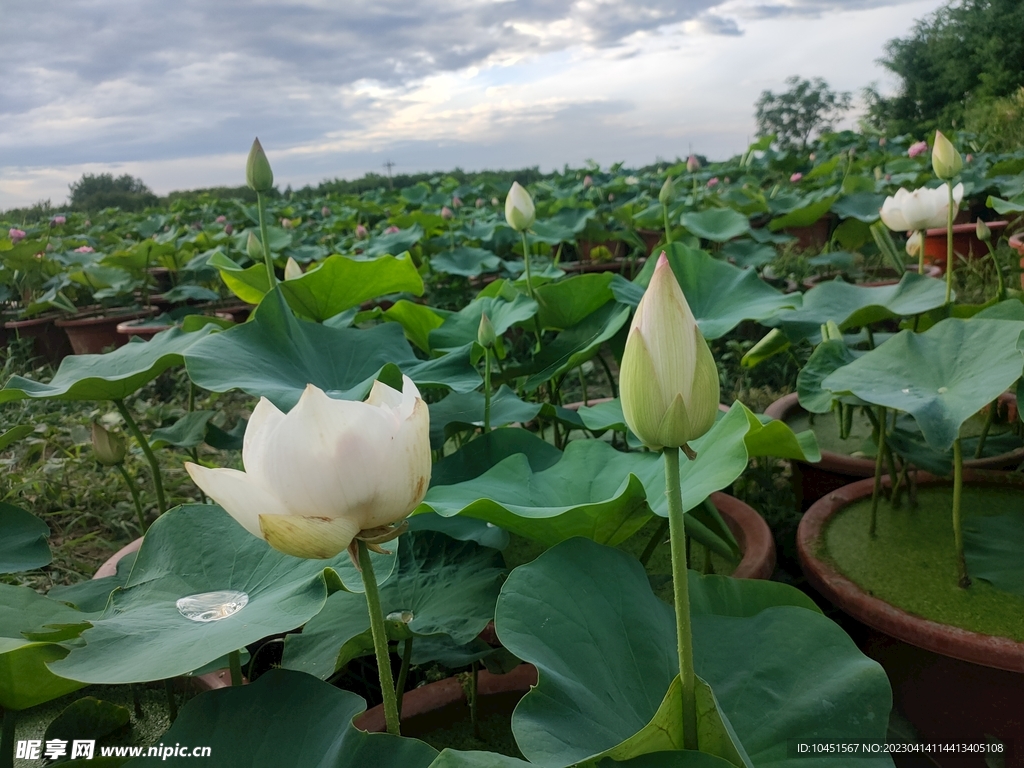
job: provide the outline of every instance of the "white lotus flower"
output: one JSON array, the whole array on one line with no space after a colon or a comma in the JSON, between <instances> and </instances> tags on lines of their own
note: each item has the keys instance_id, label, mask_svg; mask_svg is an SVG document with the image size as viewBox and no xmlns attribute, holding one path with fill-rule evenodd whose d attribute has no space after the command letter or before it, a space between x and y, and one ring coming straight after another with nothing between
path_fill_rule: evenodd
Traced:
<instances>
[{"instance_id":1,"label":"white lotus flower","mask_svg":"<svg viewBox=\"0 0 1024 768\"><path fill-rule=\"evenodd\" d=\"M242 455L245 471L224 468L210 469L186 462L186 469L199 487L250 532L284 553L305 558L330 558L345 550L360 532L389 525L406 518L425 496L431 473L428 408L412 381L404 375L402 393L377 380L366 402L335 400L310 383L293 409L285 415L264 397L257 405L245 433Z\"/></svg>"},{"instance_id":2,"label":"white lotus flower","mask_svg":"<svg viewBox=\"0 0 1024 768\"><path fill-rule=\"evenodd\" d=\"M887 227L894 231L912 231L943 227L947 226L948 208L948 191L945 185L937 188L921 188L911 192L901 187L894 196L887 197L880 211L880 217ZM953 188L954 208L953 212L954 218L958 211L958 207L963 198L964 188L962 183Z\"/></svg>"}]
</instances>

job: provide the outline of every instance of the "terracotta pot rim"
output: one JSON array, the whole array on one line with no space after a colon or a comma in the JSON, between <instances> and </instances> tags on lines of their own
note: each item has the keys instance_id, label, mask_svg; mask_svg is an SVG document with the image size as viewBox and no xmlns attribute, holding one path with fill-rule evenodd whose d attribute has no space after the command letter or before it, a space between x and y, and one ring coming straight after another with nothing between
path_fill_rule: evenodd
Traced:
<instances>
[{"instance_id":1,"label":"terracotta pot rim","mask_svg":"<svg viewBox=\"0 0 1024 768\"><path fill-rule=\"evenodd\" d=\"M173 328L174 324L145 325L143 324L148 318L138 318L132 320L121 322L116 326L117 333L130 336L137 335L152 335Z\"/></svg>"},{"instance_id":2,"label":"terracotta pot rim","mask_svg":"<svg viewBox=\"0 0 1024 768\"><path fill-rule=\"evenodd\" d=\"M909 613L867 593L858 585L816 555L822 533L827 522L849 504L870 496L873 489L873 477L847 485L817 500L803 516L797 530L797 550L804 575L816 590L846 613L867 626L909 644L937 654L980 665L1013 672L1024 672L1024 644L1007 638L987 635L944 624ZM964 472L964 481L971 485L1008 485L1024 487L1024 478L1005 472L969 470ZM935 486L952 485L950 480L920 473L918 486ZM887 487L892 483L887 475L881 480Z\"/></svg>"},{"instance_id":3,"label":"terracotta pot rim","mask_svg":"<svg viewBox=\"0 0 1024 768\"><path fill-rule=\"evenodd\" d=\"M108 324L115 321L122 322L156 315L159 311L154 307L120 311L114 311L92 314L83 317L77 316L59 319L54 322L59 328L75 328L96 325Z\"/></svg>"},{"instance_id":4,"label":"terracotta pot rim","mask_svg":"<svg viewBox=\"0 0 1024 768\"><path fill-rule=\"evenodd\" d=\"M821 461L815 463L807 462L799 462L824 470L853 477L874 477L875 463L872 459L854 457L822 449L821 454ZM965 459L964 463L965 469L980 470L995 470L1014 462L1024 462L1024 447L1006 453L980 459ZM765 410L764 414L783 422L798 409L803 410L799 403L798 393L790 393L771 403Z\"/></svg>"},{"instance_id":5,"label":"terracotta pot rim","mask_svg":"<svg viewBox=\"0 0 1024 768\"><path fill-rule=\"evenodd\" d=\"M58 312L49 312L35 315L31 317L18 320L8 320L4 322L3 327L9 329L16 329L44 324L50 322L55 322L63 316Z\"/></svg>"},{"instance_id":6,"label":"terracotta pot rim","mask_svg":"<svg viewBox=\"0 0 1024 768\"><path fill-rule=\"evenodd\" d=\"M969 223L954 224L953 229L954 234L972 233L976 232L977 221ZM993 231L1000 230L1008 226L1009 222L1005 220L989 221L984 222L989 229ZM931 237L943 237L947 235L947 228L945 227L926 229L926 236Z\"/></svg>"}]
</instances>

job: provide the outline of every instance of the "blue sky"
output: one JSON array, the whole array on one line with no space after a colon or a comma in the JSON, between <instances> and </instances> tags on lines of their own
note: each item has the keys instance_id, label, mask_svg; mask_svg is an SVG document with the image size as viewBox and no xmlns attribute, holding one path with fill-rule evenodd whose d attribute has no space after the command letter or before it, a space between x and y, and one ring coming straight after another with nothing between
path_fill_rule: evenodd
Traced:
<instances>
[{"instance_id":1,"label":"blue sky","mask_svg":"<svg viewBox=\"0 0 1024 768\"><path fill-rule=\"evenodd\" d=\"M132 173L161 194L177 189L244 182L244 160L253 136L260 135L281 186L355 177L393 160L396 172L440 169L580 165L587 159L640 165L697 151L714 158L740 152L754 132L753 103L763 89L782 90L786 76L823 77L836 89L855 91L875 81L886 91L894 85L876 63L887 39L907 34L914 21L940 6L940 0L582 0L558 3L547 0L345 0L177 0L77 0L73 3L10 0L4 3L5 52L0 63L0 210L49 198L58 205L66 199L68 185L84 172Z\"/></svg>"}]
</instances>

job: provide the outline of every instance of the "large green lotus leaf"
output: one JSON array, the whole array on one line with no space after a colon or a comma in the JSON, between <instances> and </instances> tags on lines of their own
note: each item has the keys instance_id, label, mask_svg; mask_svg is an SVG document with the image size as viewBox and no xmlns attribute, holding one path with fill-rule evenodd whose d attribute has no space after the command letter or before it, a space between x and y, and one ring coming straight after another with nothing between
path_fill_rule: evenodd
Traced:
<instances>
[{"instance_id":1,"label":"large green lotus leaf","mask_svg":"<svg viewBox=\"0 0 1024 768\"><path fill-rule=\"evenodd\" d=\"M69 604L84 612L101 613L106 606L111 593L117 588L123 587L129 576L137 555L137 550L124 556L117 562L115 575L87 580L70 585L60 585L52 587L46 595L52 599Z\"/></svg>"},{"instance_id":2,"label":"large green lotus leaf","mask_svg":"<svg viewBox=\"0 0 1024 768\"><path fill-rule=\"evenodd\" d=\"M812 413L825 413L831 410L835 398L830 391L822 388L822 382L835 371L853 362L860 354L853 351L843 340L836 339L824 341L818 345L797 376L797 388L800 405L806 410Z\"/></svg>"},{"instance_id":3,"label":"large green lotus leaf","mask_svg":"<svg viewBox=\"0 0 1024 768\"><path fill-rule=\"evenodd\" d=\"M521 750L532 762L553 766L581 760L629 740L654 719L678 673L673 608L654 597L641 565L627 554L580 539L560 544L511 574L497 602L496 621L497 634L507 649L538 667L539 683L520 703L513 716L513 731ZM709 582L691 573L691 595L697 595L692 616L695 672L710 685L724 729L700 734L702 750L730 734L735 736L733 746L757 768L802 765L817 768L834 765L834 758L788 757L790 739L884 741L892 698L883 669L860 653L847 635L836 625L785 588L776 590L745 580L716 579ZM868 766L892 766L890 758L865 759ZM706 697L701 725L709 724ZM736 582L724 590L718 585L724 580ZM760 593L749 597L742 593L754 587Z\"/></svg>"},{"instance_id":4,"label":"large green lotus leaf","mask_svg":"<svg viewBox=\"0 0 1024 768\"><path fill-rule=\"evenodd\" d=\"M122 399L132 394L169 368L182 364L183 356L192 346L214 334L214 329L208 326L193 333L186 333L176 327L160 333L147 342L132 342L106 354L75 355L64 358L57 372L49 383L45 384L16 376L12 377L0 392L0 403L26 398L49 398L67 400L103 400Z\"/></svg>"},{"instance_id":5,"label":"large green lotus leaf","mask_svg":"<svg viewBox=\"0 0 1024 768\"><path fill-rule=\"evenodd\" d=\"M209 266L217 268L222 279L225 284L233 294L246 303L255 305L260 303L263 297L270 289L270 284L265 264L261 262L253 264L246 268L241 267L224 254L218 251L213 254L208 261Z\"/></svg>"},{"instance_id":6,"label":"large green lotus leaf","mask_svg":"<svg viewBox=\"0 0 1024 768\"><path fill-rule=\"evenodd\" d=\"M88 621L93 615L84 614L60 602L40 595L30 588L0 584L0 707L12 710L21 710L52 700L82 687L82 683L60 677L49 670L46 663L63 658L69 652L59 642L73 638L88 626ZM52 629L53 640L45 639Z\"/></svg>"},{"instance_id":7,"label":"large green lotus leaf","mask_svg":"<svg viewBox=\"0 0 1024 768\"><path fill-rule=\"evenodd\" d=\"M391 640L427 637L460 647L474 640L493 617L495 603L506 572L500 551L465 541L458 541L438 532L423 531L403 536L396 573L380 590L381 605L385 616L403 612L412 613L411 621L391 620L386 622ZM301 634L293 634L286 637L282 666L326 679L354 658L374 652L365 595L339 591L330 597L322 610L305 625ZM413 661L416 665L432 661L430 654L423 654L424 644L413 641Z\"/></svg>"},{"instance_id":8,"label":"large green lotus leaf","mask_svg":"<svg viewBox=\"0 0 1024 768\"><path fill-rule=\"evenodd\" d=\"M510 542L509 534L504 530L480 520L458 516L452 517L443 517L436 514L426 513L413 516L407 519L408 531L412 533L419 531L434 531L442 533L451 538L461 541L471 541L483 546L498 550L504 550Z\"/></svg>"},{"instance_id":9,"label":"large green lotus leaf","mask_svg":"<svg viewBox=\"0 0 1024 768\"><path fill-rule=\"evenodd\" d=\"M212 761L219 768L281 768L286 765L318 768L427 768L439 753L419 740L382 734L370 734L355 728L351 723L365 708L365 701L355 693L336 688L305 674L274 668L249 685L206 692L192 699L183 707L171 728L160 737L162 743L210 746ZM129 761L128 767L191 765L197 762L193 757L144 757Z\"/></svg>"},{"instance_id":10,"label":"large green lotus leaf","mask_svg":"<svg viewBox=\"0 0 1024 768\"><path fill-rule=\"evenodd\" d=\"M784 295L760 279L754 270L739 268L699 250L691 249L674 242L665 249L669 262L705 338L716 339L728 333L744 320L763 320L774 315L783 309L800 305L799 294ZM612 287L619 301L635 306L642 295L642 287L617 276Z\"/></svg>"},{"instance_id":11,"label":"large green lotus leaf","mask_svg":"<svg viewBox=\"0 0 1024 768\"><path fill-rule=\"evenodd\" d=\"M337 398L359 398L364 396L382 368L389 363L396 365L420 386L446 387L459 391L471 391L480 385L480 376L469 364L468 349L438 358L423 360L416 358L399 325L388 323L369 329L333 328L297 319L287 306L280 291L276 290L265 298L250 321L209 337L190 347L185 357L186 367L193 382L209 390L221 392L236 388L256 396L265 396L281 409L288 409L295 404L308 383L312 383Z\"/></svg>"},{"instance_id":12,"label":"large green lotus leaf","mask_svg":"<svg viewBox=\"0 0 1024 768\"><path fill-rule=\"evenodd\" d=\"M613 273L601 273L580 275L561 281L549 283L537 288L535 294L540 308L538 315L542 328L556 330L564 330L581 322L589 315L614 298L610 286L613 279Z\"/></svg>"},{"instance_id":13,"label":"large green lotus leaf","mask_svg":"<svg viewBox=\"0 0 1024 768\"><path fill-rule=\"evenodd\" d=\"M461 751L445 748L434 762L430 764L430 768L529 768L531 763L515 758L496 753L480 751Z\"/></svg>"},{"instance_id":14,"label":"large green lotus leaf","mask_svg":"<svg viewBox=\"0 0 1024 768\"><path fill-rule=\"evenodd\" d=\"M406 253L397 257L388 255L370 260L359 260L339 255L331 256L300 277L282 282L281 289L290 306L300 315L318 321L323 321L363 302L386 294L408 292L418 295L423 294L423 282L411 257Z\"/></svg>"},{"instance_id":15,"label":"large green lotus leaf","mask_svg":"<svg viewBox=\"0 0 1024 768\"><path fill-rule=\"evenodd\" d=\"M474 391L467 393L452 393L439 402L430 404L430 427L432 446L438 449L448 437L457 432L476 429L482 426L484 421L485 399L483 393ZM527 423L541 413L546 419L555 419L574 428L582 428L584 423L576 412L546 403L527 402L521 399L506 385L502 385L492 396L490 404L490 424L492 428L515 423Z\"/></svg>"},{"instance_id":16,"label":"large green lotus leaf","mask_svg":"<svg viewBox=\"0 0 1024 768\"><path fill-rule=\"evenodd\" d=\"M391 233L385 233L371 238L366 244L363 251L363 255L369 258L408 251L424 236L424 228L417 223L406 229Z\"/></svg>"},{"instance_id":17,"label":"large green lotus leaf","mask_svg":"<svg viewBox=\"0 0 1024 768\"><path fill-rule=\"evenodd\" d=\"M530 393L558 375L568 372L590 359L599 349L602 344L612 338L626 322L630 313L629 308L614 302L610 302L588 316L581 322L561 332L551 341L545 344L529 366L519 369L508 369L507 378L528 375L523 388Z\"/></svg>"},{"instance_id":18,"label":"large green lotus leaf","mask_svg":"<svg viewBox=\"0 0 1024 768\"><path fill-rule=\"evenodd\" d=\"M406 338L424 352L430 354L429 336L430 332L442 325L445 319L451 312L430 307L403 299L401 299L382 313L384 319L399 323L405 332Z\"/></svg>"},{"instance_id":19,"label":"large green lotus leaf","mask_svg":"<svg viewBox=\"0 0 1024 768\"><path fill-rule=\"evenodd\" d=\"M763 324L780 328L793 343L808 338L816 341L820 336L820 327L831 320L836 322L842 330L869 325L883 320L915 315L945 305L945 283L940 280L909 272L904 274L898 284L874 287L868 287L850 284L837 280L820 283L804 294L802 306L792 311L782 311L773 317L764 319Z\"/></svg>"},{"instance_id":20,"label":"large green lotus leaf","mask_svg":"<svg viewBox=\"0 0 1024 768\"><path fill-rule=\"evenodd\" d=\"M0 573L13 573L35 569L50 564L52 557L47 541L50 532L48 526L41 520L24 509L4 503L0 503Z\"/></svg>"},{"instance_id":21,"label":"large green lotus leaf","mask_svg":"<svg viewBox=\"0 0 1024 768\"><path fill-rule=\"evenodd\" d=\"M843 219L852 218L868 224L878 220L881 208L887 196L868 192L857 192L841 197L831 206L831 210Z\"/></svg>"},{"instance_id":22,"label":"large green lotus leaf","mask_svg":"<svg viewBox=\"0 0 1024 768\"><path fill-rule=\"evenodd\" d=\"M429 342L432 349L441 350L459 348L476 341L482 314L486 313L497 335L502 335L514 324L527 321L537 313L538 309L537 303L525 295L517 293L511 302L501 297L491 296L479 298L471 302L458 312L447 317L441 326L429 333Z\"/></svg>"},{"instance_id":23,"label":"large green lotus leaf","mask_svg":"<svg viewBox=\"0 0 1024 768\"><path fill-rule=\"evenodd\" d=\"M998 589L1024 596L1024 566L1021 559L1021 553L1024 549L1024 510L1014 509L1003 514L987 516L973 516L964 521L964 550L970 577L986 580Z\"/></svg>"},{"instance_id":24,"label":"large green lotus leaf","mask_svg":"<svg viewBox=\"0 0 1024 768\"><path fill-rule=\"evenodd\" d=\"M730 208L721 208L683 214L680 220L683 226L692 234L700 238L716 242L724 242L751 232L748 218L742 214Z\"/></svg>"},{"instance_id":25,"label":"large green lotus leaf","mask_svg":"<svg viewBox=\"0 0 1024 768\"><path fill-rule=\"evenodd\" d=\"M450 485L467 481L477 477L512 455L523 453L533 471L538 472L553 466L562 458L562 452L543 439L524 429L503 427L482 435L468 443L452 454L443 458L433 466L430 486Z\"/></svg>"},{"instance_id":26,"label":"large green lotus leaf","mask_svg":"<svg viewBox=\"0 0 1024 768\"><path fill-rule=\"evenodd\" d=\"M151 681L182 675L260 639L300 627L322 609L330 592L344 588L355 592L362 589L361 579L347 553L327 560L300 559L279 552L245 530L216 505L184 505L165 513L150 527L125 586L114 591L104 612L82 636L86 645L74 648L66 658L51 665L52 671L70 679L105 684ZM226 618L204 622L185 618L176 605L180 598L226 590L245 592L248 604ZM387 579L394 566L395 556L374 555L375 572L379 581Z\"/></svg>"},{"instance_id":27,"label":"large green lotus leaf","mask_svg":"<svg viewBox=\"0 0 1024 768\"><path fill-rule=\"evenodd\" d=\"M836 201L838 196L831 196L792 211L769 222L769 228L773 233L781 229L811 226L825 215Z\"/></svg>"},{"instance_id":28,"label":"large green lotus leaf","mask_svg":"<svg viewBox=\"0 0 1024 768\"><path fill-rule=\"evenodd\" d=\"M949 318L920 334L904 331L825 378L821 387L839 396L855 396L868 403L892 408L912 414L930 446L941 451L948 450L957 436L961 425L980 409L995 399L1020 377L1024 363L1017 347L1024 323L998 320L964 320Z\"/></svg>"},{"instance_id":29,"label":"large green lotus leaf","mask_svg":"<svg viewBox=\"0 0 1024 768\"><path fill-rule=\"evenodd\" d=\"M450 250L441 252L431 257L430 262L431 268L436 272L467 277L476 277L485 272L493 272L498 270L502 263L501 258L491 251L477 247L463 246Z\"/></svg>"}]
</instances>

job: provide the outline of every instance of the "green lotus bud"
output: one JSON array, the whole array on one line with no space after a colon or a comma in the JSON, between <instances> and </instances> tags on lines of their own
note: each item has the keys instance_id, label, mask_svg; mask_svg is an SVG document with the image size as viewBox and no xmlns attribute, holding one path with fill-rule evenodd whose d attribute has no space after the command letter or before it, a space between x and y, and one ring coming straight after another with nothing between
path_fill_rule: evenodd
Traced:
<instances>
[{"instance_id":1,"label":"green lotus bud","mask_svg":"<svg viewBox=\"0 0 1024 768\"><path fill-rule=\"evenodd\" d=\"M515 230L520 232L525 231L535 222L535 206L529 193L518 182L514 182L505 200L505 217L508 224Z\"/></svg>"},{"instance_id":2,"label":"green lotus bud","mask_svg":"<svg viewBox=\"0 0 1024 768\"><path fill-rule=\"evenodd\" d=\"M916 259L920 257L924 244L924 236L921 230L915 230L908 238L905 247L906 253L912 258Z\"/></svg>"},{"instance_id":3,"label":"green lotus bud","mask_svg":"<svg viewBox=\"0 0 1024 768\"><path fill-rule=\"evenodd\" d=\"M247 255L254 261L262 261L264 257L262 246L259 240L256 236L254 232L249 230L246 247Z\"/></svg>"},{"instance_id":4,"label":"green lotus bud","mask_svg":"<svg viewBox=\"0 0 1024 768\"><path fill-rule=\"evenodd\" d=\"M976 224L976 237L983 242L990 242L992 234L990 229L985 222L979 219Z\"/></svg>"},{"instance_id":5,"label":"green lotus bud","mask_svg":"<svg viewBox=\"0 0 1024 768\"><path fill-rule=\"evenodd\" d=\"M92 442L95 456L98 462L105 466L115 466L123 463L126 453L126 445L123 439L107 430L98 423L92 422Z\"/></svg>"},{"instance_id":6,"label":"green lotus bud","mask_svg":"<svg viewBox=\"0 0 1024 768\"><path fill-rule=\"evenodd\" d=\"M936 131L935 139L932 151L932 166L937 177L943 180L950 180L960 173L963 165L963 161L959 153L952 144L940 131Z\"/></svg>"},{"instance_id":7,"label":"green lotus bud","mask_svg":"<svg viewBox=\"0 0 1024 768\"><path fill-rule=\"evenodd\" d=\"M622 359L620 382L620 395L626 423L647 447L657 450L667 447L681 447L705 434L714 424L719 406L720 388L716 363L678 284L666 256L662 252L648 287L633 318Z\"/></svg>"},{"instance_id":8,"label":"green lotus bud","mask_svg":"<svg viewBox=\"0 0 1024 768\"><path fill-rule=\"evenodd\" d=\"M478 328L477 341L480 346L486 349L493 348L496 342L496 334L493 326L486 313L482 313L480 323Z\"/></svg>"},{"instance_id":9,"label":"green lotus bud","mask_svg":"<svg viewBox=\"0 0 1024 768\"><path fill-rule=\"evenodd\" d=\"M295 279L300 277L303 275L303 271L297 262L292 257L288 257L284 271L284 277L286 281Z\"/></svg>"},{"instance_id":10,"label":"green lotus bud","mask_svg":"<svg viewBox=\"0 0 1024 768\"><path fill-rule=\"evenodd\" d=\"M821 326L822 330L822 341L833 340L843 340L843 334L841 330L834 320L830 320Z\"/></svg>"},{"instance_id":11,"label":"green lotus bud","mask_svg":"<svg viewBox=\"0 0 1024 768\"><path fill-rule=\"evenodd\" d=\"M668 176L663 184L659 193L659 201L662 205L667 206L673 201L675 194L675 190L673 180L671 176Z\"/></svg>"},{"instance_id":12,"label":"green lotus bud","mask_svg":"<svg viewBox=\"0 0 1024 768\"><path fill-rule=\"evenodd\" d=\"M249 187L259 193L270 191L273 187L273 173L268 160L257 137L253 142L246 165L246 179Z\"/></svg>"}]
</instances>

